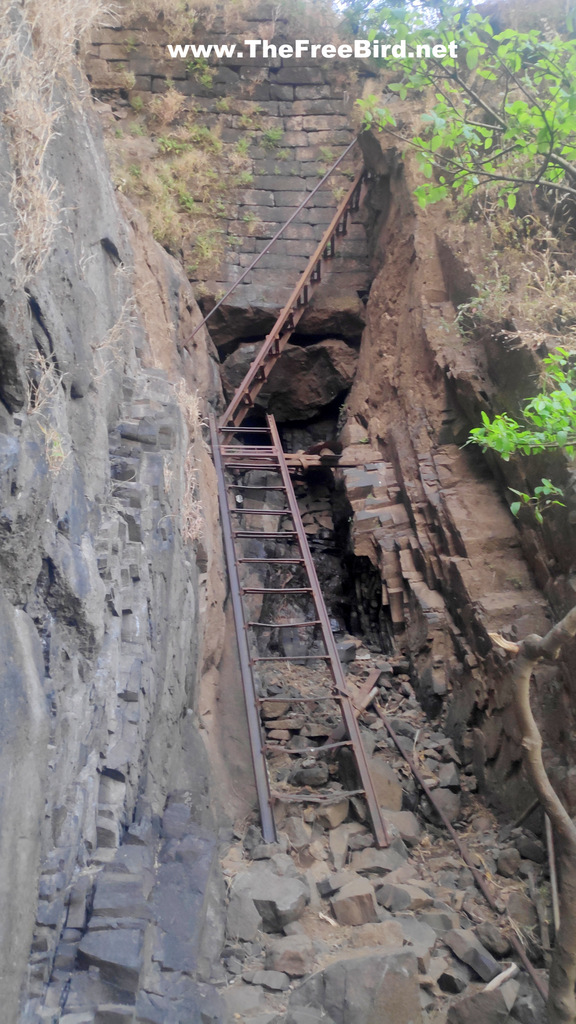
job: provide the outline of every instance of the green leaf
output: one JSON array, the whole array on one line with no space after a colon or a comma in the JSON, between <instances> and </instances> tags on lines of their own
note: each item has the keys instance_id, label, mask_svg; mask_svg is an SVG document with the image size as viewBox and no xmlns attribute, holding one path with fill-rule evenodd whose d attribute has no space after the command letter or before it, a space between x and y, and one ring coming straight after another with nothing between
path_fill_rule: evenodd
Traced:
<instances>
[{"instance_id":1,"label":"green leaf","mask_svg":"<svg viewBox=\"0 0 576 1024\"><path fill-rule=\"evenodd\" d=\"M521 508L521 502L516 501L518 502L514 502L510 505L510 509L511 513L515 516L518 516L519 512Z\"/></svg>"},{"instance_id":2,"label":"green leaf","mask_svg":"<svg viewBox=\"0 0 576 1024\"><path fill-rule=\"evenodd\" d=\"M517 198L516 193L512 192L508 194L507 199L508 208L513 211L516 206Z\"/></svg>"},{"instance_id":3,"label":"green leaf","mask_svg":"<svg viewBox=\"0 0 576 1024\"><path fill-rule=\"evenodd\" d=\"M466 63L469 70L474 70L478 66L479 60L479 53L478 49L469 49L466 53Z\"/></svg>"}]
</instances>

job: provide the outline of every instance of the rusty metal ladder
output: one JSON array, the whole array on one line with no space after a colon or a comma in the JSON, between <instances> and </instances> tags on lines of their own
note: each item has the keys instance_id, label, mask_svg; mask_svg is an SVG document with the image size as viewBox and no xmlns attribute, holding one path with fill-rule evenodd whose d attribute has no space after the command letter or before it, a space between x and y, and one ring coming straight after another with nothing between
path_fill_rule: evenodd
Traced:
<instances>
[{"instance_id":1,"label":"rusty metal ladder","mask_svg":"<svg viewBox=\"0 0 576 1024\"><path fill-rule=\"evenodd\" d=\"M372 781L353 705L337 650L290 475L289 458L284 454L274 418L267 415L267 427L241 426L301 318L317 284L321 281L323 265L334 257L338 238L346 235L349 215L359 208L365 170L357 171L347 195L343 198L273 328L217 425L214 415L210 417L210 427L213 456L217 474L221 515L248 723L251 751L264 841L275 842L274 804L282 800L315 802L330 801L330 796L318 796L307 790L299 792L271 788L267 756L279 749L264 740L261 718L262 702L283 701L314 706L328 700L339 707L344 739L301 750L282 748L289 756L308 755L317 756L346 747L352 752L359 784L355 790L335 790L336 798L362 796L366 802L378 846L387 846L389 840ZM286 596L291 593L308 594L312 599L316 616L303 622L279 622L267 624L275 628L320 629L324 653L295 658L283 655L259 657L251 652L251 635L265 624L250 620L245 603L249 594ZM258 685L257 666L261 661L291 662L324 661L331 678L329 695L263 697ZM243 566L254 564L300 566L306 585L292 588L252 587L243 583ZM295 553L276 558L244 556L241 544L249 538L283 542L293 547ZM291 529L272 532L237 528L237 515L264 515L290 518ZM286 505L281 509L238 507L233 495L272 491L284 494ZM277 482L264 486L243 482L242 477L256 470L272 474ZM265 444L246 444L246 437L259 438L266 437Z\"/></svg>"},{"instance_id":2,"label":"rusty metal ladder","mask_svg":"<svg viewBox=\"0 0 576 1024\"><path fill-rule=\"evenodd\" d=\"M218 427L212 415L210 424L212 447L217 476L226 557L228 566L252 756L264 841L276 842L274 806L278 801L329 803L338 799L361 796L366 802L377 844L387 847L388 838L371 777L352 701L348 690L300 513L290 474L274 418L268 414L266 427ZM308 789L272 789L269 778L267 756L278 752L278 746L264 741L260 716L261 705L275 700L295 704L309 703L313 705L329 700L339 708L346 739L318 746L295 749L283 747L282 751L292 757L313 757L347 747L352 752L359 784L355 789L339 789L319 795ZM261 662L292 662L325 662L331 677L330 691L305 696L288 692L267 697L258 687L258 667ZM321 654L298 656L274 655L259 656L251 651L250 634L267 624L275 628L319 628L324 650ZM293 593L311 595L316 617L304 621L264 623L250 620L246 607L246 595L251 594L285 596ZM291 588L257 587L244 585L242 570L245 565L258 563L270 566L275 564L300 566L304 576L304 585ZM295 553L276 558L243 556L240 543L249 538L258 538L263 541L284 541ZM269 491L283 493L285 504L281 509L245 507L243 497L239 509L234 496ZM276 516L280 525L283 518L291 519L292 525L287 529L270 531L237 527L236 516ZM237 432L266 436L265 444L252 446L227 442ZM261 485L242 479L255 471L265 472L268 479Z\"/></svg>"}]
</instances>

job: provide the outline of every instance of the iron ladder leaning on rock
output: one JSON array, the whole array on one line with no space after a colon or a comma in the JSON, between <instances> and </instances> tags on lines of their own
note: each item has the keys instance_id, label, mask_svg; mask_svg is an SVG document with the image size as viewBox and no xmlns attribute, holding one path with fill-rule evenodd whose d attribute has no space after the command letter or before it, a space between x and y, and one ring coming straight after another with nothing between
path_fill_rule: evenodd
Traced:
<instances>
[{"instance_id":1,"label":"iron ladder leaning on rock","mask_svg":"<svg viewBox=\"0 0 576 1024\"><path fill-rule=\"evenodd\" d=\"M218 424L212 415L210 424L212 448L218 480L219 497L252 756L264 842L276 841L275 804L280 801L330 804L342 799L362 797L366 802L378 846L388 846L388 836L376 796L353 705L346 683L301 517L286 458L273 416L267 415L267 427L241 427L302 316L316 284L321 281L323 264L335 255L337 239L346 234L349 214L358 209L365 171L358 171L347 195L343 198L277 321ZM262 708L276 701L283 705L328 706L339 710L344 738L318 746L281 749L291 757L321 757L347 749L352 756L358 781L356 788L315 791L270 785L268 757L278 752L278 746L263 739L261 717ZM330 686L310 695L289 691L265 697L258 681L258 669L262 662L284 662L286 670L290 661L323 663L329 672ZM323 652L294 659L285 655L259 656L254 634L264 626L274 629L319 630ZM263 622L251 620L245 602L256 593L269 600L292 593L307 594L314 608L313 617L301 622ZM241 577L245 567L259 563L289 566L302 572L302 587L248 587ZM290 548L278 558L244 556L242 541L276 541ZM237 517L279 517L276 531L239 528ZM281 508L253 507L254 493L260 493L265 501L267 490L284 496L285 505ZM253 434L265 438L264 445L242 443L247 438L255 441ZM266 472L266 483L253 483L257 472ZM279 529L283 517L292 522L288 529ZM253 503L248 506L243 499L250 494ZM341 162L341 156L325 177Z\"/></svg>"}]
</instances>

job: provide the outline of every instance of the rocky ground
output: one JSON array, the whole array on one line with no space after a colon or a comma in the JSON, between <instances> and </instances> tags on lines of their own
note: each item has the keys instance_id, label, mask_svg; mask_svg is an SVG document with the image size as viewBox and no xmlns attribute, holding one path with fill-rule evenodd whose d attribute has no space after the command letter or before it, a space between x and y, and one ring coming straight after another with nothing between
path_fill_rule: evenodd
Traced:
<instances>
[{"instance_id":1,"label":"rocky ground","mask_svg":"<svg viewBox=\"0 0 576 1024\"><path fill-rule=\"evenodd\" d=\"M361 731L392 840L389 849L377 850L360 800L339 799L326 806L314 802L282 805L278 810L278 844L263 844L256 819L238 822L221 861L227 888L226 938L217 982L230 1020L256 1024L412 1024L498 1024L509 1019L534 1024L542 1018L543 1004L528 976L520 969L495 987L488 986L513 964L509 935L517 934L537 968L545 966L549 944L546 852L542 841L525 827L501 826L475 795L476 782L470 765L462 763L448 737L426 720L412 690L402 658L384 659L359 646L347 668L351 689L357 693L375 678L377 695L404 748L413 757L444 810L467 845L476 866L485 873L500 913L491 911L430 804L419 793L407 764L389 738L373 705L360 714ZM305 728L297 705L282 714L280 744L297 745ZM293 667L294 685L302 686L303 670ZM311 799L322 791L310 775ZM269 738L273 720L265 718ZM340 784L331 779L331 791Z\"/></svg>"}]
</instances>

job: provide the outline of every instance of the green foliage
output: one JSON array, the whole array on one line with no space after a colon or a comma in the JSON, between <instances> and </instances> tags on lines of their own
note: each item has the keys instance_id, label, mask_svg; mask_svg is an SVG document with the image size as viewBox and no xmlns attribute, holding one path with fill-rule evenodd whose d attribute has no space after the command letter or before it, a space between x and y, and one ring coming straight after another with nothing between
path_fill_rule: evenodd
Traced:
<instances>
[{"instance_id":1,"label":"green foliage","mask_svg":"<svg viewBox=\"0 0 576 1024\"><path fill-rule=\"evenodd\" d=\"M262 133L261 146L267 151L272 151L277 147L279 142L282 140L284 133L282 129L278 128L268 128Z\"/></svg>"},{"instance_id":2,"label":"green foliage","mask_svg":"<svg viewBox=\"0 0 576 1024\"><path fill-rule=\"evenodd\" d=\"M211 67L205 57L198 57L187 62L186 67L187 71L202 85L206 88L210 88L214 77L216 73L216 69Z\"/></svg>"},{"instance_id":3,"label":"green foliage","mask_svg":"<svg viewBox=\"0 0 576 1024\"><path fill-rule=\"evenodd\" d=\"M508 489L520 499L510 504L510 510L514 516L518 516L520 511L523 506L528 506L532 508L536 519L539 523L543 523L543 513L554 505L561 505L565 504L557 499L557 495L561 497L563 493L561 489L552 484L550 480L546 478L542 478L541 485L535 487L533 495L529 495L525 492L521 492L513 488Z\"/></svg>"},{"instance_id":4,"label":"green foliage","mask_svg":"<svg viewBox=\"0 0 576 1024\"><path fill-rule=\"evenodd\" d=\"M421 115L421 130L412 136L404 133L380 98L372 96L360 101L364 126L386 129L417 152L420 169L427 181L416 189L416 198L422 207L456 193L465 197L481 186L499 183L498 205L513 211L521 185L544 185L561 196L576 195L576 41L535 29L522 33L509 28L495 35L489 20L473 8L445 7L435 16L429 7L390 8L377 5L366 10L360 30L370 38L407 38L412 52L437 42L446 46L446 57L425 56L392 62L396 80L388 83L387 89L403 98L424 92L434 100L431 109ZM449 56L449 43L457 40L458 56Z\"/></svg>"},{"instance_id":5,"label":"green foliage","mask_svg":"<svg viewBox=\"0 0 576 1024\"><path fill-rule=\"evenodd\" d=\"M189 151L191 147L190 143L183 141L183 140L167 136L158 136L158 146L161 153L180 153Z\"/></svg>"},{"instance_id":6,"label":"green foliage","mask_svg":"<svg viewBox=\"0 0 576 1024\"><path fill-rule=\"evenodd\" d=\"M544 369L540 392L526 402L521 411L522 423L506 413L499 414L491 420L485 412L481 413L483 426L472 429L468 443L474 442L480 445L483 451L492 450L499 454L504 461L508 461L513 454L533 455L549 450L557 450L572 458L576 450L576 370L567 351L560 347L543 361ZM512 491L520 499L512 503L511 510L516 516L524 504L532 506L538 521L542 522L542 511L553 505L563 504L556 499L563 494L561 490L544 478L531 496L519 491Z\"/></svg>"},{"instance_id":7,"label":"green foliage","mask_svg":"<svg viewBox=\"0 0 576 1024\"><path fill-rule=\"evenodd\" d=\"M251 140L252 137L246 136L238 140L236 144L236 150L240 156L245 156L248 152Z\"/></svg>"}]
</instances>

